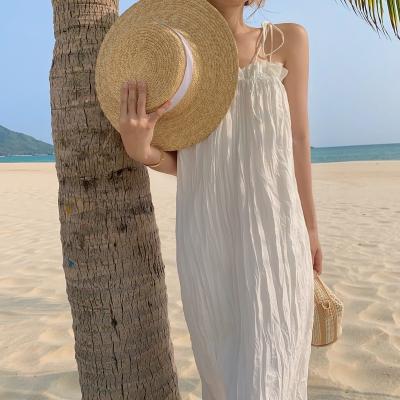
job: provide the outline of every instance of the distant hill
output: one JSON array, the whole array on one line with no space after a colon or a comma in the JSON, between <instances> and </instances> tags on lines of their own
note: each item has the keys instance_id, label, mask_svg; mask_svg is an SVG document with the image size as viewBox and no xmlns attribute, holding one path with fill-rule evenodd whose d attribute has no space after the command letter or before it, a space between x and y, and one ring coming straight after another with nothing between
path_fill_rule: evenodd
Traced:
<instances>
[{"instance_id":1,"label":"distant hill","mask_svg":"<svg viewBox=\"0 0 400 400\"><path fill-rule=\"evenodd\" d=\"M19 155L33 155L54 154L54 146L52 145L36 139L31 136L21 133L10 130L0 125L0 156Z\"/></svg>"}]
</instances>

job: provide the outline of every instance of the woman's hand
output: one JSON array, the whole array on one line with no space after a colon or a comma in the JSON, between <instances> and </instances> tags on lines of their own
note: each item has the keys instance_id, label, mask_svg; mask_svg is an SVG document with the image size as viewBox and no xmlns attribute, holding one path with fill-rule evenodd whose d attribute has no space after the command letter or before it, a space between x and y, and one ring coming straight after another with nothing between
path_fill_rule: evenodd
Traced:
<instances>
[{"instance_id":1,"label":"woman's hand","mask_svg":"<svg viewBox=\"0 0 400 400\"><path fill-rule=\"evenodd\" d=\"M311 229L309 230L308 230L310 242L311 251L313 262L313 269L319 274L323 273L322 272L322 252L321 247L318 236L318 233L316 229Z\"/></svg>"},{"instance_id":2,"label":"woman's hand","mask_svg":"<svg viewBox=\"0 0 400 400\"><path fill-rule=\"evenodd\" d=\"M155 124L158 120L167 110L171 103L169 99L154 112L147 114L145 109L146 103L146 85L144 81L126 81L121 87L119 131L125 149L128 155L135 160L143 163L147 163L151 150L150 144L153 138Z\"/></svg>"}]
</instances>

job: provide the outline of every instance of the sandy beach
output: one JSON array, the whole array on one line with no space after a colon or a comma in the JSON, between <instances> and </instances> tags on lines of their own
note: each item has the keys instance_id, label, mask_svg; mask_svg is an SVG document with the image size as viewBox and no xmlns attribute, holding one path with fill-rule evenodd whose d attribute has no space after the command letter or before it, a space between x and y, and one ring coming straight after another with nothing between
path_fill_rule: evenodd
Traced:
<instances>
[{"instance_id":1,"label":"sandy beach","mask_svg":"<svg viewBox=\"0 0 400 400\"><path fill-rule=\"evenodd\" d=\"M331 346L312 349L309 377L309 400L392 400L400 397L400 160L312 164L314 193L323 255L323 279L344 302L343 336ZM63 272L57 201L58 182L54 163L36 163L0 164L0 400L77 400L81 398L74 352L72 325ZM169 299L169 314L180 388L183 400L201 399L201 386L182 309L179 283L175 261L175 209L176 177L149 170L153 200L162 245Z\"/></svg>"}]
</instances>

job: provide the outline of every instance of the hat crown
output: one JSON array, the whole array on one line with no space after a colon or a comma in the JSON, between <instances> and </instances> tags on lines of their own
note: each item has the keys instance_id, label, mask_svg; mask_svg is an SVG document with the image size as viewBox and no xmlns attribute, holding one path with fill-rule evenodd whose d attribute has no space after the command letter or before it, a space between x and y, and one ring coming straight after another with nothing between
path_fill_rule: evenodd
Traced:
<instances>
[{"instance_id":1,"label":"hat crown","mask_svg":"<svg viewBox=\"0 0 400 400\"><path fill-rule=\"evenodd\" d=\"M187 61L186 50L178 33L165 24L154 21L144 21L136 24L129 29L125 31L123 36L114 48L115 56L115 62L112 67L114 71L113 72L119 79L115 94L117 95L118 88L125 80L143 80L151 83L147 88L147 95L146 108L148 113L152 112L167 100L172 98L178 90L183 80L185 73Z\"/></svg>"}]
</instances>

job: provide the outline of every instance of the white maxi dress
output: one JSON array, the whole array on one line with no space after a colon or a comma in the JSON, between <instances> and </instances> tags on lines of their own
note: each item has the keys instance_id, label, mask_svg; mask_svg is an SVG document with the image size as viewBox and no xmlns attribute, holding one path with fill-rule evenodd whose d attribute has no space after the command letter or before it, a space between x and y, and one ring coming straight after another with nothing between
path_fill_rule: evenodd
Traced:
<instances>
[{"instance_id":1,"label":"white maxi dress","mask_svg":"<svg viewBox=\"0 0 400 400\"><path fill-rule=\"evenodd\" d=\"M284 39L282 31L274 24L264 20L262 24L262 43L249 65L239 70L238 86L232 103L226 115L214 132L203 141L178 151L177 162L176 223L176 257L184 315L190 335L195 362L201 379L203 400L307 400L308 367L311 349L314 281L309 239L295 179L289 106L286 92L282 81L289 71L282 64L271 61L272 50L268 58L258 59L259 49L265 53L264 43L267 36L272 38L273 28L278 29Z\"/></svg>"}]
</instances>

